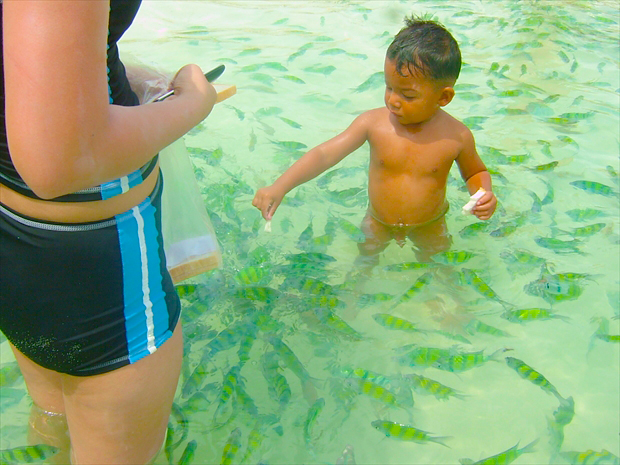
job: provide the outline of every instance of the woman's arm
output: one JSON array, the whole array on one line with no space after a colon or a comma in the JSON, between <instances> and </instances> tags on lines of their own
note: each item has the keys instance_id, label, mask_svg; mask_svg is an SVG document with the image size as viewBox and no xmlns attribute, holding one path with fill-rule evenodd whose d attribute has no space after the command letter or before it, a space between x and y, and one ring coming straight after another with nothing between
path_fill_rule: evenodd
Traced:
<instances>
[{"instance_id":1,"label":"woman's arm","mask_svg":"<svg viewBox=\"0 0 620 465\"><path fill-rule=\"evenodd\" d=\"M208 115L216 101L215 89L207 82L198 66L188 65L180 70L174 80L175 95L160 103L134 107L125 107L109 104L106 65L109 0L71 1L3 0L3 33L7 137L12 158L18 172L33 191L42 198L53 198L120 177L142 166L161 149L180 137Z\"/></svg>"}]
</instances>

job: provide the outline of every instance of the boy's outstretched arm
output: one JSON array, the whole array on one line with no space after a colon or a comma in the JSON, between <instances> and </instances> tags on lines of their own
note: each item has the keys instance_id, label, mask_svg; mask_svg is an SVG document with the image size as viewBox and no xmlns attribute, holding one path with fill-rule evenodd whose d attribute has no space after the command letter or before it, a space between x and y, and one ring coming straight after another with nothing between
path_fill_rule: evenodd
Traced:
<instances>
[{"instance_id":1,"label":"boy's outstretched arm","mask_svg":"<svg viewBox=\"0 0 620 465\"><path fill-rule=\"evenodd\" d=\"M463 148L456 161L462 176L467 186L470 195L475 193L479 188L483 188L486 192L477 202L472 211L475 216L482 220L488 220L493 214L496 208L497 203L497 199L492 191L492 183L490 175L476 151L474 139L469 129L465 128L462 135L464 144Z\"/></svg>"},{"instance_id":2,"label":"boy's outstretched arm","mask_svg":"<svg viewBox=\"0 0 620 465\"><path fill-rule=\"evenodd\" d=\"M346 130L333 138L315 147L306 153L282 174L272 185L258 189L253 200L252 204L261 211L263 217L270 221L283 198L288 192L299 185L312 179L336 164L348 155L360 147L367 139L367 130L369 126L370 114L366 112L356 118Z\"/></svg>"}]
</instances>

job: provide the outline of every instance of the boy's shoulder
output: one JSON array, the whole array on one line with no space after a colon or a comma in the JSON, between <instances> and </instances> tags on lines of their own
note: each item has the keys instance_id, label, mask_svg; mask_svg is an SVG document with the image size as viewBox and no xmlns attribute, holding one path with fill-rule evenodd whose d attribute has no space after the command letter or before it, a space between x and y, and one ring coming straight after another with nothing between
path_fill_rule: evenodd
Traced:
<instances>
[{"instance_id":1,"label":"boy's shoulder","mask_svg":"<svg viewBox=\"0 0 620 465\"><path fill-rule=\"evenodd\" d=\"M389 111L384 107L380 107L376 108L365 111L359 115L359 117L372 118L370 119L377 118L385 118L389 115Z\"/></svg>"},{"instance_id":2,"label":"boy's shoulder","mask_svg":"<svg viewBox=\"0 0 620 465\"><path fill-rule=\"evenodd\" d=\"M379 122L383 120L387 121L389 117L389 111L384 107L380 107L365 111L356 117L356 121L369 125L374 126Z\"/></svg>"},{"instance_id":3,"label":"boy's shoulder","mask_svg":"<svg viewBox=\"0 0 620 465\"><path fill-rule=\"evenodd\" d=\"M442 109L441 108L440 118L438 121L441 125L446 126L450 130L457 133L466 135L471 133L470 129L461 121Z\"/></svg>"}]
</instances>

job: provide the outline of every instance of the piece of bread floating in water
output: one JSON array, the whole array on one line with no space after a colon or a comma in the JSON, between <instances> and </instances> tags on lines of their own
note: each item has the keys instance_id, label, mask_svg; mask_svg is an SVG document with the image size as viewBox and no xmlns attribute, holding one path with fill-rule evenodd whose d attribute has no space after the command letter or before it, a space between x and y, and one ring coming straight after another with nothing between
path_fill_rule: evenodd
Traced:
<instances>
[{"instance_id":1,"label":"piece of bread floating in water","mask_svg":"<svg viewBox=\"0 0 620 465\"><path fill-rule=\"evenodd\" d=\"M471 213L472 210L476 204L476 202L486 193L486 189L480 188L474 194L470 196L470 200L462 207L462 212L465 214Z\"/></svg>"},{"instance_id":2,"label":"piece of bread floating in water","mask_svg":"<svg viewBox=\"0 0 620 465\"><path fill-rule=\"evenodd\" d=\"M216 91L217 95L216 103L223 101L236 94L236 86L234 85L221 84L212 84Z\"/></svg>"}]
</instances>

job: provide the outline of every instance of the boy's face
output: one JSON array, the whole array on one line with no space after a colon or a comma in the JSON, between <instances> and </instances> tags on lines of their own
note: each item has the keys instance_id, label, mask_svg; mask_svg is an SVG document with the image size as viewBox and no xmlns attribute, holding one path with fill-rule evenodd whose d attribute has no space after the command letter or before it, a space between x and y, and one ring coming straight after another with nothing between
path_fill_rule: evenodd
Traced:
<instances>
[{"instance_id":1,"label":"boy's face","mask_svg":"<svg viewBox=\"0 0 620 465\"><path fill-rule=\"evenodd\" d=\"M449 86L442 86L418 73L412 75L407 68L402 69L404 76L397 72L395 62L386 58L384 68L386 85L385 102L387 108L402 125L413 125L423 123L431 119L440 107L448 104L454 95L454 89Z\"/></svg>"}]
</instances>

